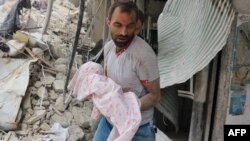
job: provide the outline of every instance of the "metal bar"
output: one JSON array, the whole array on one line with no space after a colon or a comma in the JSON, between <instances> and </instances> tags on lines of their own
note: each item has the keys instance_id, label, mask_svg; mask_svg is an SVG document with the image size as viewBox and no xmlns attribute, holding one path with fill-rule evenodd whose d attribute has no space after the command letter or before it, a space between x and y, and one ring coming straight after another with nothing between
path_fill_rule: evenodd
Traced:
<instances>
[{"instance_id":1,"label":"metal bar","mask_svg":"<svg viewBox=\"0 0 250 141\"><path fill-rule=\"evenodd\" d=\"M75 36L74 45L73 43L73 48L71 56L69 65L68 66L68 71L65 84L64 89L64 99L65 101L65 96L67 91L67 87L70 76L70 74L73 63L76 51L76 50L78 43L79 38L82 25L83 15L85 7L84 4L85 6L85 0L81 0L80 3L80 8L78 20L77 29Z\"/></svg>"},{"instance_id":2,"label":"metal bar","mask_svg":"<svg viewBox=\"0 0 250 141\"><path fill-rule=\"evenodd\" d=\"M47 28L49 24L52 11L53 4L53 0L48 0L48 5L46 15L46 17L43 27L41 31L42 34L46 33Z\"/></svg>"}]
</instances>

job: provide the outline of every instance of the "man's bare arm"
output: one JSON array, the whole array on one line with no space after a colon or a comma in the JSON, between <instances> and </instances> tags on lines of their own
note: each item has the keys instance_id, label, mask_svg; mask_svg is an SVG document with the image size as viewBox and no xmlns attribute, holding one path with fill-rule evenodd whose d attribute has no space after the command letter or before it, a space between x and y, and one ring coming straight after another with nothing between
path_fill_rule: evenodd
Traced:
<instances>
[{"instance_id":1,"label":"man's bare arm","mask_svg":"<svg viewBox=\"0 0 250 141\"><path fill-rule=\"evenodd\" d=\"M160 97L161 99L160 84L160 80L159 78L155 80L147 83L145 86L148 92L148 94L147 94L141 98L140 97L141 105L141 111L147 110L154 106L158 101L159 103Z\"/></svg>"}]
</instances>

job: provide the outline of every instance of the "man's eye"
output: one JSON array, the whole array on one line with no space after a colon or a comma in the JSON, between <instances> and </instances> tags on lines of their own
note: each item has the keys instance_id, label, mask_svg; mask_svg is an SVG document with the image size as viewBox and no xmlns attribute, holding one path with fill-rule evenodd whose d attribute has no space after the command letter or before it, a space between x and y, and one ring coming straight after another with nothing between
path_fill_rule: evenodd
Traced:
<instances>
[{"instance_id":1,"label":"man's eye","mask_svg":"<svg viewBox=\"0 0 250 141\"><path fill-rule=\"evenodd\" d=\"M115 27L121 27L121 24L114 24Z\"/></svg>"}]
</instances>

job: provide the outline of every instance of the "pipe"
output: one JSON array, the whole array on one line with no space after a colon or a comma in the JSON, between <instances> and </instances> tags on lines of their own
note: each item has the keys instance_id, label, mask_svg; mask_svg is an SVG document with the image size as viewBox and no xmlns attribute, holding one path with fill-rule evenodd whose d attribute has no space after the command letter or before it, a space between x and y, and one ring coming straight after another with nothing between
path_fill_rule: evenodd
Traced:
<instances>
[{"instance_id":1,"label":"pipe","mask_svg":"<svg viewBox=\"0 0 250 141\"><path fill-rule=\"evenodd\" d=\"M43 27L41 31L42 34L46 33L47 28L49 24L52 11L53 4L53 0L48 0L48 4L47 8L46 17Z\"/></svg>"},{"instance_id":2,"label":"pipe","mask_svg":"<svg viewBox=\"0 0 250 141\"><path fill-rule=\"evenodd\" d=\"M85 5L84 7L85 3L85 0L80 0L80 8L78 20L77 29L75 36L74 45L73 43L73 48L71 56L70 61L68 68L68 71L65 84L64 89L64 99L65 101L66 90L67 92L67 87L70 76L70 74L73 63L76 51L76 50L78 43L79 38L82 25L83 16Z\"/></svg>"}]
</instances>

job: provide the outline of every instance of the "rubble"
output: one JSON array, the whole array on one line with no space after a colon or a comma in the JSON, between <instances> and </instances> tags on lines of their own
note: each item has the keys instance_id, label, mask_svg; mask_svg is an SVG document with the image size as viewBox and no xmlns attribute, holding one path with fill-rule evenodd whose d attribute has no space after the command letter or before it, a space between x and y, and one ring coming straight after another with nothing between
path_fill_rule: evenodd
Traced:
<instances>
[{"instance_id":1,"label":"rubble","mask_svg":"<svg viewBox=\"0 0 250 141\"><path fill-rule=\"evenodd\" d=\"M16 106L19 110L16 116L16 128L11 129L7 129L0 127L0 141L39 141L43 140L66 141L75 141L79 140L88 141L92 139L98 121L90 118L91 112L93 105L91 101L79 101L72 97L69 92L64 92L64 87L67 69L71 53L71 47L73 44L75 31L76 31L77 16L78 14L77 1L71 1L74 3L70 5L66 3L62 4L61 5L60 0L55 0L51 20L46 34L42 35L39 34L39 28L30 30L22 29L16 32L11 40L7 39L2 46L8 45L10 52L6 57L6 52L0 51L0 57L17 59L20 58L30 60L38 60L29 65L29 81L23 96L18 99L20 106ZM86 37L85 33L87 25L87 23L83 25L80 37L80 42L79 44L71 73L73 75L79 67L82 64L87 61L87 57L88 51L92 49L95 44L91 39ZM28 22L34 26L40 27L42 22L38 21L44 18L44 10L40 10L33 7L31 11L32 24L30 21ZM17 82L9 88L14 88L20 84ZM14 53L11 47L19 48ZM0 63L0 68L6 67ZM0 76L0 83L3 80ZM65 23L67 23L67 28L65 28ZM29 25L24 26L29 28ZM2 94L0 90L0 95Z\"/></svg>"},{"instance_id":2,"label":"rubble","mask_svg":"<svg viewBox=\"0 0 250 141\"><path fill-rule=\"evenodd\" d=\"M25 43L19 42L16 40L10 40L7 42L8 48L9 46L9 50L7 54L8 55L13 57L14 56L15 56L20 53L24 50Z\"/></svg>"}]
</instances>

